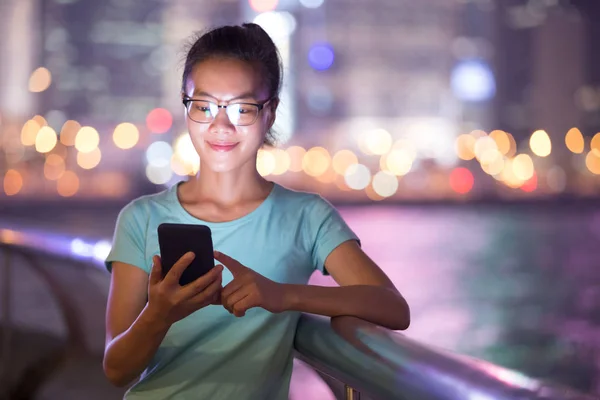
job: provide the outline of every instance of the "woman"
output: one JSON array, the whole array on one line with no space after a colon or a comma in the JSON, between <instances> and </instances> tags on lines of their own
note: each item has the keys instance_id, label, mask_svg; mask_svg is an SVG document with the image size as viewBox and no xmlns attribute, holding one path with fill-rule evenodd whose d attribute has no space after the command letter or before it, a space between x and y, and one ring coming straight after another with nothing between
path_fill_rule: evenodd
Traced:
<instances>
[{"instance_id":1,"label":"woman","mask_svg":"<svg viewBox=\"0 0 600 400\"><path fill-rule=\"evenodd\" d=\"M124 386L141 377L125 396L129 399L287 399L292 368L292 351L295 329L300 311L328 316L351 315L391 329L406 329L409 324L409 310L406 302L383 272L361 250L358 239L331 205L318 195L290 190L261 177L256 168L257 151L272 140L270 129L274 123L282 77L281 61L274 43L262 28L255 24L217 28L203 35L192 45L187 55L182 82L182 97L186 110L189 133L202 163L197 176L160 193L136 199L121 211L117 223L112 250L105 263L112 274L106 321L106 347L103 365L106 376L115 385ZM216 261L221 262L206 275L183 287L178 284L178 277L194 256L190 254L183 256L169 273L162 277L156 228L164 222L208 225L212 230ZM306 285L315 268L331 275L341 287L320 287Z\"/></svg>"}]
</instances>

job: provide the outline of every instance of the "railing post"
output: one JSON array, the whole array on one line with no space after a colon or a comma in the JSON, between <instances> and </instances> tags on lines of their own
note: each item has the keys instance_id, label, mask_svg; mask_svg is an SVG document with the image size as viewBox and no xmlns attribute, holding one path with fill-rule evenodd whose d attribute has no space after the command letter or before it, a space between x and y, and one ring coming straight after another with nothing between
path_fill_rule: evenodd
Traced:
<instances>
[{"instance_id":1,"label":"railing post","mask_svg":"<svg viewBox=\"0 0 600 400\"><path fill-rule=\"evenodd\" d=\"M347 385L345 385L346 394L345 397L346 400L360 400L360 392L351 387Z\"/></svg>"}]
</instances>

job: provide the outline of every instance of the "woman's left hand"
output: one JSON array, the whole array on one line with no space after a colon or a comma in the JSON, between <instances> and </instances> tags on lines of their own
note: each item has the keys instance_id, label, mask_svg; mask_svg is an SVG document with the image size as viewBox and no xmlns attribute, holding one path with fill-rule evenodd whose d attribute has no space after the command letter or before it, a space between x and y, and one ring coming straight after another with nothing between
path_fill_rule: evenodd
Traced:
<instances>
[{"instance_id":1,"label":"woman's left hand","mask_svg":"<svg viewBox=\"0 0 600 400\"><path fill-rule=\"evenodd\" d=\"M251 308L260 307L273 313L279 313L286 310L286 291L284 285L271 280L246 267L234 259L222 253L215 251L213 257L232 273L234 279L222 289L221 296L221 303L228 311L237 317L241 317L245 315L246 311Z\"/></svg>"}]
</instances>

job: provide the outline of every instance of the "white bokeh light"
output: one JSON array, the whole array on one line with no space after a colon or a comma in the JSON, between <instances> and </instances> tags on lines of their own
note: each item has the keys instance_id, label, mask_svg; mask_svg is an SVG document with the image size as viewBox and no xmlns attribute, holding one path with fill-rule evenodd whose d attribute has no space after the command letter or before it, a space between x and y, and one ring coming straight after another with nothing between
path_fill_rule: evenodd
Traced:
<instances>
[{"instance_id":1,"label":"white bokeh light","mask_svg":"<svg viewBox=\"0 0 600 400\"><path fill-rule=\"evenodd\" d=\"M325 0L300 0L300 4L305 7L308 8L314 9L319 7L323 5L324 1Z\"/></svg>"},{"instance_id":2,"label":"white bokeh light","mask_svg":"<svg viewBox=\"0 0 600 400\"><path fill-rule=\"evenodd\" d=\"M163 166L156 166L152 164L148 164L146 168L146 175L149 181L154 184L159 185L166 184L170 180L173 175L171 168L170 163Z\"/></svg>"},{"instance_id":3,"label":"white bokeh light","mask_svg":"<svg viewBox=\"0 0 600 400\"><path fill-rule=\"evenodd\" d=\"M269 12L265 12L260 14L255 17L253 22L259 25L274 39L285 37L289 37L293 33L296 28L296 20L294 16L288 12L271 11Z\"/></svg>"},{"instance_id":4,"label":"white bokeh light","mask_svg":"<svg viewBox=\"0 0 600 400\"><path fill-rule=\"evenodd\" d=\"M153 165L155 167L161 167L168 166L170 162L173 151L170 144L166 142L162 141L158 141L151 144L146 151L146 159L149 165Z\"/></svg>"},{"instance_id":5,"label":"white bokeh light","mask_svg":"<svg viewBox=\"0 0 600 400\"><path fill-rule=\"evenodd\" d=\"M344 175L345 182L349 188L356 190L360 190L364 189L370 184L371 174L369 170L365 165L359 164L354 164L349 166Z\"/></svg>"},{"instance_id":6,"label":"white bokeh light","mask_svg":"<svg viewBox=\"0 0 600 400\"><path fill-rule=\"evenodd\" d=\"M379 171L373 178L372 186L374 191L379 195L383 197L389 197L393 195L397 192L398 186L398 180L395 175L389 172L385 171Z\"/></svg>"}]
</instances>

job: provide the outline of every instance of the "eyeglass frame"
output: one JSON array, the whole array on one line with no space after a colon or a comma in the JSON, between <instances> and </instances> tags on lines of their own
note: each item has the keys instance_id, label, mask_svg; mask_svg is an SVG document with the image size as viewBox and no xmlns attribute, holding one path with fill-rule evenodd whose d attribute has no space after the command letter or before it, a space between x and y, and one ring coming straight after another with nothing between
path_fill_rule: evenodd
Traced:
<instances>
[{"instance_id":1,"label":"eyeglass frame","mask_svg":"<svg viewBox=\"0 0 600 400\"><path fill-rule=\"evenodd\" d=\"M273 97L266 100L262 103L256 103L240 102L221 105L212 101L201 99L194 99L186 96L182 100L182 102L186 111L186 115L195 123L205 124L212 123L216 117L216 115L214 116L212 121L206 122L200 122L195 120L190 117L188 108L188 104L189 104L195 101L202 101L213 104L217 105L217 116L219 109L224 109L230 122L235 126L249 126L254 124L258 118L260 112L264 109L265 105L273 99ZM256 106L258 109L255 119L251 123L242 125L238 125L233 123L229 117L227 113L227 108L231 105L247 105Z\"/></svg>"}]
</instances>

